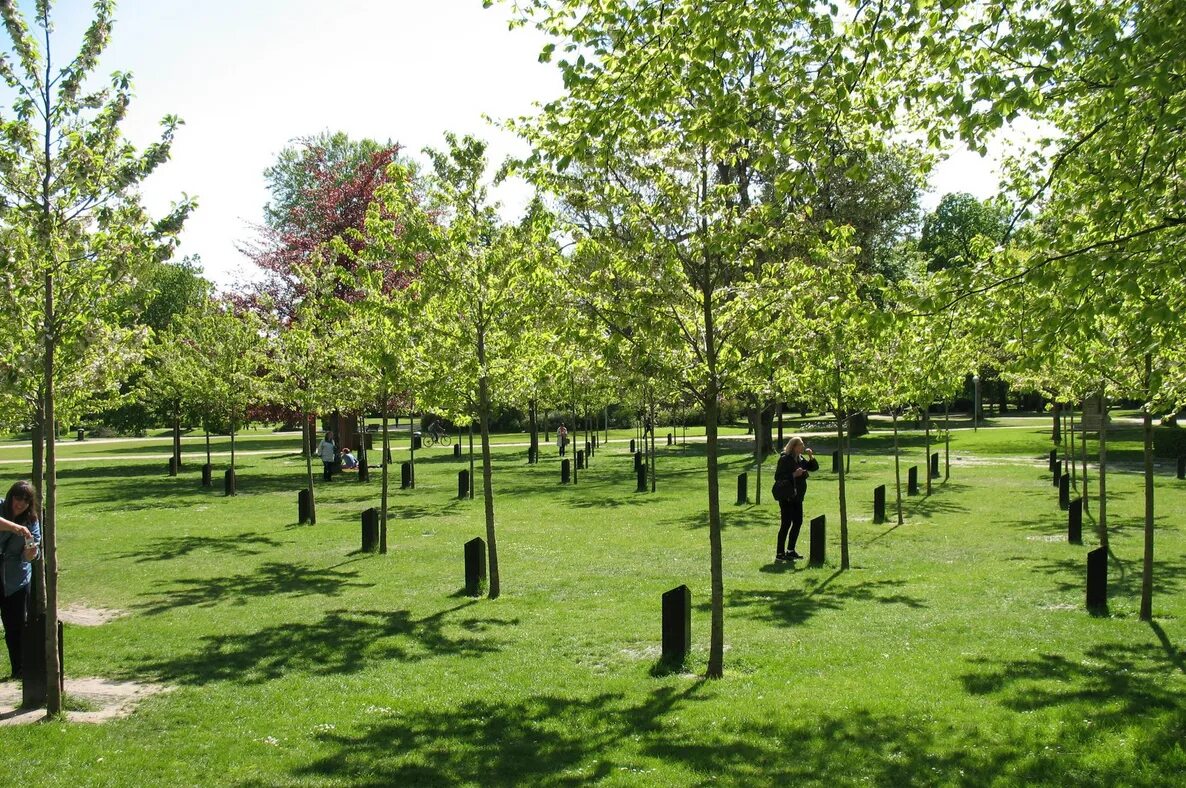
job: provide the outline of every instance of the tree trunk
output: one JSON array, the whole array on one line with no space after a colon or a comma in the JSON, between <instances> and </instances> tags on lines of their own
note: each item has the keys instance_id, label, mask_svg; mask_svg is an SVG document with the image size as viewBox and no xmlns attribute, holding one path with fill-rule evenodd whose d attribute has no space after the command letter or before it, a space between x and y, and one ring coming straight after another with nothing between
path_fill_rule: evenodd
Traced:
<instances>
[{"instance_id":1,"label":"tree trunk","mask_svg":"<svg viewBox=\"0 0 1186 788\"><path fill-rule=\"evenodd\" d=\"M415 417L415 400L412 396L411 403L411 411L409 415L409 440L410 462L410 485L411 489L415 489L416 483L415 468L415 441L416 425L417 421Z\"/></svg>"},{"instance_id":2,"label":"tree trunk","mask_svg":"<svg viewBox=\"0 0 1186 788\"><path fill-rule=\"evenodd\" d=\"M841 547L841 569L847 571L850 567L845 479L845 435L842 396L842 374L839 361L836 362L836 401L837 443L838 449L841 453L839 460L838 490L839 498Z\"/></svg>"},{"instance_id":3,"label":"tree trunk","mask_svg":"<svg viewBox=\"0 0 1186 788\"><path fill-rule=\"evenodd\" d=\"M718 454L718 408L716 386L712 377L714 373L710 371L710 381L704 403L706 422L706 452L707 458L711 588L710 595L711 622L710 629L710 651L706 677L712 679L723 677L723 604L722 549ZM715 357L710 362L710 369L715 366Z\"/></svg>"},{"instance_id":4,"label":"tree trunk","mask_svg":"<svg viewBox=\"0 0 1186 788\"><path fill-rule=\"evenodd\" d=\"M1139 620L1152 622L1153 565L1154 557L1154 500L1153 447L1152 442L1153 430L1150 400L1152 396L1152 366L1151 353L1145 353L1146 401L1143 410L1144 466L1144 545L1143 566Z\"/></svg>"},{"instance_id":5,"label":"tree trunk","mask_svg":"<svg viewBox=\"0 0 1186 788\"><path fill-rule=\"evenodd\" d=\"M211 447L210 438L209 423L207 419L204 419L205 446L206 450L206 465L212 465L211 458Z\"/></svg>"},{"instance_id":6,"label":"tree trunk","mask_svg":"<svg viewBox=\"0 0 1186 788\"><path fill-rule=\"evenodd\" d=\"M381 413L382 435L381 482L380 533L380 553L385 555L387 548L388 513L389 501L389 472L390 440L388 428L389 424L389 395L385 378L381 386Z\"/></svg>"},{"instance_id":7,"label":"tree trunk","mask_svg":"<svg viewBox=\"0 0 1186 788\"><path fill-rule=\"evenodd\" d=\"M926 495L929 497L932 493L932 486L930 456L930 429L929 406L923 408L924 436L924 445L925 449L924 458L924 474L926 478Z\"/></svg>"},{"instance_id":8,"label":"tree trunk","mask_svg":"<svg viewBox=\"0 0 1186 788\"><path fill-rule=\"evenodd\" d=\"M894 451L895 479L896 497L897 519L898 526L904 523L902 504L900 464L899 436L898 429L898 416L896 408L892 408L891 411L893 427Z\"/></svg>"},{"instance_id":9,"label":"tree trunk","mask_svg":"<svg viewBox=\"0 0 1186 788\"><path fill-rule=\"evenodd\" d=\"M945 461L944 482L948 481L950 477L950 436L949 413L950 401L944 403L945 407L944 416L944 432L945 454Z\"/></svg>"},{"instance_id":10,"label":"tree trunk","mask_svg":"<svg viewBox=\"0 0 1186 788\"><path fill-rule=\"evenodd\" d=\"M1075 445L1075 428L1074 411L1073 406L1068 408L1069 434L1069 450L1067 458L1067 463L1069 467L1071 478L1071 485L1073 489L1078 490L1076 465L1075 461L1077 457Z\"/></svg>"},{"instance_id":11,"label":"tree trunk","mask_svg":"<svg viewBox=\"0 0 1186 788\"><path fill-rule=\"evenodd\" d=\"M309 525L316 525L316 510L312 458L312 454L308 452L304 452L306 459L306 473L307 492L309 499ZM302 411L302 417L305 423L309 424L309 413ZM304 434L302 434L302 443L304 439Z\"/></svg>"},{"instance_id":12,"label":"tree trunk","mask_svg":"<svg viewBox=\"0 0 1186 788\"><path fill-rule=\"evenodd\" d=\"M529 451L529 462L533 464L538 462L539 443L538 434L537 405L537 401L533 399L529 401L528 411L530 428Z\"/></svg>"},{"instance_id":13,"label":"tree trunk","mask_svg":"<svg viewBox=\"0 0 1186 788\"><path fill-rule=\"evenodd\" d=\"M473 500L475 496L474 491L476 486L475 479L475 462L474 439L474 430L473 421L471 418L468 431L469 437L469 462L470 468L468 496L469 500Z\"/></svg>"},{"instance_id":14,"label":"tree trunk","mask_svg":"<svg viewBox=\"0 0 1186 788\"><path fill-rule=\"evenodd\" d=\"M173 421L173 452L175 467L178 474L181 470L181 423L180 402L175 402L174 406Z\"/></svg>"},{"instance_id":15,"label":"tree trunk","mask_svg":"<svg viewBox=\"0 0 1186 788\"><path fill-rule=\"evenodd\" d=\"M1099 446L1099 508L1097 520L1097 526L1101 547L1108 549L1106 481L1107 455L1107 412L1106 395L1101 387L1100 402Z\"/></svg>"},{"instance_id":16,"label":"tree trunk","mask_svg":"<svg viewBox=\"0 0 1186 788\"><path fill-rule=\"evenodd\" d=\"M1061 406L1059 402L1054 401L1052 411L1053 416L1052 437L1052 442L1056 447L1062 443L1061 428Z\"/></svg>"},{"instance_id":17,"label":"tree trunk","mask_svg":"<svg viewBox=\"0 0 1186 788\"><path fill-rule=\"evenodd\" d=\"M1081 421L1084 425L1081 443L1081 458L1082 498L1084 511L1088 511L1089 499L1088 470L1088 444L1087 431L1084 418L1082 416Z\"/></svg>"},{"instance_id":18,"label":"tree trunk","mask_svg":"<svg viewBox=\"0 0 1186 788\"><path fill-rule=\"evenodd\" d=\"M31 432L32 454L32 461L31 480L38 494L39 500L44 500L45 496L44 492L45 442L44 415L44 393L38 392L39 402L36 408Z\"/></svg>"},{"instance_id":19,"label":"tree trunk","mask_svg":"<svg viewBox=\"0 0 1186 788\"><path fill-rule=\"evenodd\" d=\"M483 467L484 508L488 551L489 579L488 598L495 599L500 596L500 578L497 554L494 501L492 485L492 465L489 431L490 398L487 374L481 374L479 378L479 412ZM477 347L479 370L487 369L484 332L480 330L478 334Z\"/></svg>"}]
</instances>

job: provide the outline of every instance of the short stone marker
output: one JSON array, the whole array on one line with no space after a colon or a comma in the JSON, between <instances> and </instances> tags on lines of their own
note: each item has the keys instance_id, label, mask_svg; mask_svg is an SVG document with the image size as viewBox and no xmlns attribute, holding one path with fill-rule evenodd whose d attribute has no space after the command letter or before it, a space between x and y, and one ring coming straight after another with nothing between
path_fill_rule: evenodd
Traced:
<instances>
[{"instance_id":1,"label":"short stone marker","mask_svg":"<svg viewBox=\"0 0 1186 788\"><path fill-rule=\"evenodd\" d=\"M1059 503L1060 509L1065 510L1069 509L1070 499L1070 475L1062 475L1059 481Z\"/></svg>"},{"instance_id":2,"label":"short stone marker","mask_svg":"<svg viewBox=\"0 0 1186 788\"><path fill-rule=\"evenodd\" d=\"M422 433L418 431L413 434L412 439L412 450L420 450L422 447Z\"/></svg>"},{"instance_id":3,"label":"short stone marker","mask_svg":"<svg viewBox=\"0 0 1186 788\"><path fill-rule=\"evenodd\" d=\"M821 515L812 519L810 523L809 566L821 566L825 563L826 539L826 515Z\"/></svg>"},{"instance_id":4,"label":"short stone marker","mask_svg":"<svg viewBox=\"0 0 1186 788\"><path fill-rule=\"evenodd\" d=\"M236 483L236 476L233 467L226 470L224 477L224 496L234 496L237 494Z\"/></svg>"},{"instance_id":5,"label":"short stone marker","mask_svg":"<svg viewBox=\"0 0 1186 788\"><path fill-rule=\"evenodd\" d=\"M919 494L918 474L918 470L917 466L911 466L908 470L908 496L915 496Z\"/></svg>"},{"instance_id":6,"label":"short stone marker","mask_svg":"<svg viewBox=\"0 0 1186 788\"><path fill-rule=\"evenodd\" d=\"M362 552L377 552L379 541L379 521L378 510L373 507L365 510L361 513L361 548Z\"/></svg>"},{"instance_id":7,"label":"short stone marker","mask_svg":"<svg viewBox=\"0 0 1186 788\"><path fill-rule=\"evenodd\" d=\"M666 438L668 447L674 445L674 437L673 433L667 433Z\"/></svg>"},{"instance_id":8,"label":"short stone marker","mask_svg":"<svg viewBox=\"0 0 1186 788\"><path fill-rule=\"evenodd\" d=\"M831 455L832 459L832 473L839 473L841 469L841 465L840 454L839 450L834 450Z\"/></svg>"},{"instance_id":9,"label":"short stone marker","mask_svg":"<svg viewBox=\"0 0 1186 788\"><path fill-rule=\"evenodd\" d=\"M465 592L467 596L474 597L480 596L487 579L487 571L486 567L487 553L484 540L480 538L475 538L465 543L464 548L465 576Z\"/></svg>"},{"instance_id":10,"label":"short stone marker","mask_svg":"<svg viewBox=\"0 0 1186 788\"><path fill-rule=\"evenodd\" d=\"M469 474L469 470L462 470L458 472L458 492L457 496L460 500L468 497L470 485Z\"/></svg>"},{"instance_id":11,"label":"short stone marker","mask_svg":"<svg viewBox=\"0 0 1186 788\"><path fill-rule=\"evenodd\" d=\"M886 519L885 514L885 497L886 489L884 484L877 486L874 490L874 507L873 522L876 524L884 523Z\"/></svg>"},{"instance_id":12,"label":"short stone marker","mask_svg":"<svg viewBox=\"0 0 1186 788\"><path fill-rule=\"evenodd\" d=\"M639 464L636 469L636 480L637 478L636 489L637 492L646 492L648 479L647 474L647 468L645 465Z\"/></svg>"},{"instance_id":13,"label":"short stone marker","mask_svg":"<svg viewBox=\"0 0 1186 788\"><path fill-rule=\"evenodd\" d=\"M634 453L636 450L636 443L635 439L631 439L630 442L630 452Z\"/></svg>"},{"instance_id":14,"label":"short stone marker","mask_svg":"<svg viewBox=\"0 0 1186 788\"><path fill-rule=\"evenodd\" d=\"M202 487L212 487L212 466L209 462L202 466Z\"/></svg>"},{"instance_id":15,"label":"short stone marker","mask_svg":"<svg viewBox=\"0 0 1186 788\"><path fill-rule=\"evenodd\" d=\"M78 428L76 432L76 441L81 442L85 441L85 433L83 428Z\"/></svg>"},{"instance_id":16,"label":"short stone marker","mask_svg":"<svg viewBox=\"0 0 1186 788\"><path fill-rule=\"evenodd\" d=\"M460 443L455 443L453 446L453 455L454 459L462 459L462 447Z\"/></svg>"},{"instance_id":17,"label":"short stone marker","mask_svg":"<svg viewBox=\"0 0 1186 788\"><path fill-rule=\"evenodd\" d=\"M168 476L174 477L178 475L179 466L176 457L170 457L168 463Z\"/></svg>"},{"instance_id":18,"label":"short stone marker","mask_svg":"<svg viewBox=\"0 0 1186 788\"><path fill-rule=\"evenodd\" d=\"M1054 467L1052 479L1052 486L1059 486L1062 475L1062 470L1063 464L1062 460L1057 460Z\"/></svg>"},{"instance_id":19,"label":"short stone marker","mask_svg":"<svg viewBox=\"0 0 1186 788\"><path fill-rule=\"evenodd\" d=\"M311 514L310 497L307 489L298 490L298 524L304 524L310 521Z\"/></svg>"},{"instance_id":20,"label":"short stone marker","mask_svg":"<svg viewBox=\"0 0 1186 788\"><path fill-rule=\"evenodd\" d=\"M691 591L685 584L662 594L662 642L661 661L668 664L681 664L690 652L691 640Z\"/></svg>"},{"instance_id":21,"label":"short stone marker","mask_svg":"<svg viewBox=\"0 0 1186 788\"><path fill-rule=\"evenodd\" d=\"M405 461L401 463L401 489L408 489L412 487L412 467L410 461Z\"/></svg>"},{"instance_id":22,"label":"short stone marker","mask_svg":"<svg viewBox=\"0 0 1186 788\"><path fill-rule=\"evenodd\" d=\"M1088 610L1094 612L1107 612L1107 550L1102 547L1087 553L1087 574L1086 605Z\"/></svg>"},{"instance_id":23,"label":"short stone marker","mask_svg":"<svg viewBox=\"0 0 1186 788\"><path fill-rule=\"evenodd\" d=\"M1056 460L1057 462L1058 454L1057 450L1052 449L1049 454L1048 465L1048 470L1052 472L1054 471L1055 464Z\"/></svg>"},{"instance_id":24,"label":"short stone marker","mask_svg":"<svg viewBox=\"0 0 1186 788\"><path fill-rule=\"evenodd\" d=\"M737 505L745 505L748 501L748 474L742 471L737 478Z\"/></svg>"},{"instance_id":25,"label":"short stone marker","mask_svg":"<svg viewBox=\"0 0 1186 788\"><path fill-rule=\"evenodd\" d=\"M585 468L585 459L586 455L585 451L579 450L576 453L576 468L580 470Z\"/></svg>"},{"instance_id":26,"label":"short stone marker","mask_svg":"<svg viewBox=\"0 0 1186 788\"><path fill-rule=\"evenodd\" d=\"M561 462L561 484L569 484L571 480L571 470L570 459L566 458Z\"/></svg>"},{"instance_id":27,"label":"short stone marker","mask_svg":"<svg viewBox=\"0 0 1186 788\"><path fill-rule=\"evenodd\" d=\"M936 479L940 477L939 464L939 452L931 453L930 460L930 475L932 479Z\"/></svg>"},{"instance_id":28,"label":"short stone marker","mask_svg":"<svg viewBox=\"0 0 1186 788\"><path fill-rule=\"evenodd\" d=\"M1082 544L1082 522L1083 502L1082 498L1076 498L1069 502L1068 513L1068 542L1071 544Z\"/></svg>"}]
</instances>

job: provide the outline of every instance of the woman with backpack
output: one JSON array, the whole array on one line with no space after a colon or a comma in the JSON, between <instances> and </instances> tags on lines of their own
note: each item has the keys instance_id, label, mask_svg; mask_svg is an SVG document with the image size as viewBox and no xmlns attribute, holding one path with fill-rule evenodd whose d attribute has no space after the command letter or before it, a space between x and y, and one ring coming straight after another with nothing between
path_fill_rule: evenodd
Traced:
<instances>
[{"instance_id":1,"label":"woman with backpack","mask_svg":"<svg viewBox=\"0 0 1186 788\"><path fill-rule=\"evenodd\" d=\"M812 449L806 448L801 437L793 436L788 442L779 458L775 473L774 496L780 505L780 520L775 561L797 560L804 558L794 550L803 520L803 502L806 492L809 472L817 471L819 466Z\"/></svg>"}]
</instances>

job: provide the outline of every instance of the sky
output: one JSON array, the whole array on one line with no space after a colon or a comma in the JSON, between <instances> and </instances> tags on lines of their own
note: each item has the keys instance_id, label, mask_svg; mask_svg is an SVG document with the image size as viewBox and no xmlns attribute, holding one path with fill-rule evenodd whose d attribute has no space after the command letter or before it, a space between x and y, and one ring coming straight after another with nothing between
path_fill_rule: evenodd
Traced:
<instances>
[{"instance_id":1,"label":"sky","mask_svg":"<svg viewBox=\"0 0 1186 788\"><path fill-rule=\"evenodd\" d=\"M200 255L206 276L223 287L253 276L253 266L237 249L254 238L268 198L263 172L292 140L326 130L399 143L415 157L427 146L442 147L444 131L474 134L489 141L492 162L527 151L521 141L490 122L532 113L533 104L553 100L563 89L555 66L537 62L545 39L532 29L508 30L509 11L503 5L484 10L479 0L119 0L112 39L96 70L105 76L116 70L132 72L135 97L123 131L141 148L159 137L159 119L171 113L185 121L175 137L172 159L143 183L144 201L159 214L184 193L197 198L199 206L183 230L179 255ZM967 191L983 198L997 191L992 162L960 150L935 171L924 207L932 207L946 191ZM57 57L72 54L91 15L90 1L60 0L55 4ZM511 214L526 201L527 188L512 185L498 194Z\"/></svg>"}]
</instances>

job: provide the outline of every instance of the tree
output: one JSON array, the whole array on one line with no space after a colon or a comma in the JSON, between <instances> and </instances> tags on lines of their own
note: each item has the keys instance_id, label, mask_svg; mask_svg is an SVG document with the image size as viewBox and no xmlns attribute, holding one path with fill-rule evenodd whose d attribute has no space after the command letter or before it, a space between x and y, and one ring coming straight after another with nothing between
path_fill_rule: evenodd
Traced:
<instances>
[{"instance_id":1,"label":"tree","mask_svg":"<svg viewBox=\"0 0 1186 788\"><path fill-rule=\"evenodd\" d=\"M982 237L996 244L1003 242L1009 228L1009 211L998 201L980 201L970 194L961 192L943 195L934 211L924 217L918 251L926 257L928 270L935 271L962 264L969 264L973 259L973 241Z\"/></svg>"},{"instance_id":2,"label":"tree","mask_svg":"<svg viewBox=\"0 0 1186 788\"><path fill-rule=\"evenodd\" d=\"M39 32L36 38L15 2L2 0L0 10L14 57L0 59L0 75L14 94L13 115L0 121L4 144L0 157L0 187L5 225L27 232L31 240L28 259L44 296L39 315L41 321L43 389L37 417L44 443L44 475L34 473L40 481L43 509L47 675L46 711L52 716L61 712L57 633L57 514L55 433L58 416L58 385L75 370L64 368L59 353L92 335L98 304L128 280L144 260L169 256L175 236L193 205L183 200L166 216L154 222L140 205L136 186L168 158L178 118L164 118L162 139L140 154L123 138L119 128L130 102L130 75L115 72L110 87L87 93L87 82L110 38L114 2L99 0L77 55L58 68L54 64L50 0L37 2L32 23Z\"/></svg>"}]
</instances>

